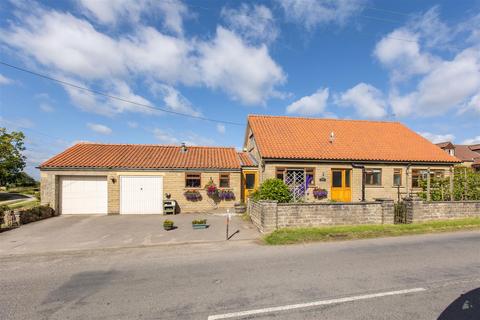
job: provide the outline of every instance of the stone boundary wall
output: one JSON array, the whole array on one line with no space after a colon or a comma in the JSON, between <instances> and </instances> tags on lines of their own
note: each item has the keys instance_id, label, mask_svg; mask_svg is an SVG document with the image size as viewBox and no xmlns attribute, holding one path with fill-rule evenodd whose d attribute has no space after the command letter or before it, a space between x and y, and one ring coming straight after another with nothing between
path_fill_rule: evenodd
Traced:
<instances>
[{"instance_id":1,"label":"stone boundary wall","mask_svg":"<svg viewBox=\"0 0 480 320\"><path fill-rule=\"evenodd\" d=\"M409 200L405 200L407 219L407 223L412 223L436 220L444 220L465 218L474 217L480 218L480 201L431 201L429 202L421 200Z\"/></svg>"},{"instance_id":2,"label":"stone boundary wall","mask_svg":"<svg viewBox=\"0 0 480 320\"><path fill-rule=\"evenodd\" d=\"M248 206L248 211L254 225L263 233L268 233L280 228L291 227L309 227L339 225L383 224L394 224L394 205L393 200L379 200L374 202L348 203L278 203L275 201L249 201Z\"/></svg>"}]
</instances>

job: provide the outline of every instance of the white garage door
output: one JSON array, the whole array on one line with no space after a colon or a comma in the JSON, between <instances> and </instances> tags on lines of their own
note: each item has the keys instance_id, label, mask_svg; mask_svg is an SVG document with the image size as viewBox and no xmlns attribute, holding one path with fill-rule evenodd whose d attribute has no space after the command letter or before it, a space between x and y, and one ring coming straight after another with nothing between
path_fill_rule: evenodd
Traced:
<instances>
[{"instance_id":1,"label":"white garage door","mask_svg":"<svg viewBox=\"0 0 480 320\"><path fill-rule=\"evenodd\" d=\"M120 214L163 214L163 177L159 176L120 176Z\"/></svg>"},{"instance_id":2,"label":"white garage door","mask_svg":"<svg viewBox=\"0 0 480 320\"><path fill-rule=\"evenodd\" d=\"M107 214L108 199L107 184L107 177L103 176L70 176L66 177L61 177L61 214Z\"/></svg>"}]
</instances>

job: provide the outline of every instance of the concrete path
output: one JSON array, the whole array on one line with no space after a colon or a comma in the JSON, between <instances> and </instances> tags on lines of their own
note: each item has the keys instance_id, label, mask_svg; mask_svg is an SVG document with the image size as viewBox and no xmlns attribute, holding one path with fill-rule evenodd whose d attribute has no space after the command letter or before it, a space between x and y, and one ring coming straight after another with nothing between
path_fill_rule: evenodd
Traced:
<instances>
[{"instance_id":1,"label":"concrete path","mask_svg":"<svg viewBox=\"0 0 480 320\"><path fill-rule=\"evenodd\" d=\"M461 232L454 233L288 246L269 247L242 241L118 250L90 251L9 257L0 257L0 273L2 277L0 296L0 319L237 319L287 319L291 320L302 319L480 319L480 232Z\"/></svg>"},{"instance_id":2,"label":"concrete path","mask_svg":"<svg viewBox=\"0 0 480 320\"><path fill-rule=\"evenodd\" d=\"M148 246L215 241L224 241L226 237L226 216L218 215L192 214L180 214L178 215L124 215L112 216L90 215L64 215L24 225L17 229L0 233L0 255L13 254L26 254L62 251ZM259 234L255 227L249 222L244 221L238 216L233 216L230 227L231 241L240 240L251 240L259 238ZM191 225L192 219L204 219L208 219L209 229L193 230ZM165 219L173 220L178 229L168 231L163 230L163 223Z\"/></svg>"}]
</instances>

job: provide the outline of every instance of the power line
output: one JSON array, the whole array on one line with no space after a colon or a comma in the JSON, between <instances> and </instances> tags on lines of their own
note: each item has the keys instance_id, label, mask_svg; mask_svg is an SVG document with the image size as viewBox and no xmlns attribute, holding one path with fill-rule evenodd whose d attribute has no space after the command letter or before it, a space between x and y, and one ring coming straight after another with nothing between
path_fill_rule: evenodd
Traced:
<instances>
[{"instance_id":1,"label":"power line","mask_svg":"<svg viewBox=\"0 0 480 320\"><path fill-rule=\"evenodd\" d=\"M176 115L195 119L199 120L232 125L243 126L246 124L235 122L215 119L178 112L145 104L133 101L120 97L116 96L100 91L80 86L70 82L51 77L47 75L43 74L30 70L7 63L0 60L0 64L10 68L30 74L39 77L71 87L84 91L127 103L129 103L137 106Z\"/></svg>"}]
</instances>

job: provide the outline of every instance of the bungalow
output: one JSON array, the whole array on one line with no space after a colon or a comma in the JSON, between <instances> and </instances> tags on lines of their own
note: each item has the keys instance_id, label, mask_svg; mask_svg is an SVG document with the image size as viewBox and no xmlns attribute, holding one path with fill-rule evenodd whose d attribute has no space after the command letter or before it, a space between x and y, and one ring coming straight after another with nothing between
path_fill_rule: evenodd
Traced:
<instances>
[{"instance_id":1,"label":"bungalow","mask_svg":"<svg viewBox=\"0 0 480 320\"><path fill-rule=\"evenodd\" d=\"M235 202L243 201L267 178L281 178L292 190L296 199L304 201L337 201L352 202L382 198L396 199L400 195L408 194L419 189L419 179L431 176L449 176L454 165L461 162L398 122L363 121L250 115L248 119L245 136L243 152L237 152L234 148L185 146L79 143L39 165L41 176L41 200L43 204L48 204L63 214L95 213L100 214L137 214L162 213L172 200L176 201L177 212L191 212L208 211L218 208L232 208ZM205 186L215 187L218 191L211 195ZM322 191L322 200L318 195Z\"/></svg>"},{"instance_id":2,"label":"bungalow","mask_svg":"<svg viewBox=\"0 0 480 320\"><path fill-rule=\"evenodd\" d=\"M446 153L432 143L398 122L388 122L272 116L250 115L248 120L244 142L244 148L258 163L259 182L275 177L285 181L299 198L309 201L320 201L315 195L314 190L325 190L327 195L322 199L346 202L370 200L377 198L387 198L394 199L419 190L419 180L428 176L446 177L450 175L452 166L461 161Z\"/></svg>"}]
</instances>

